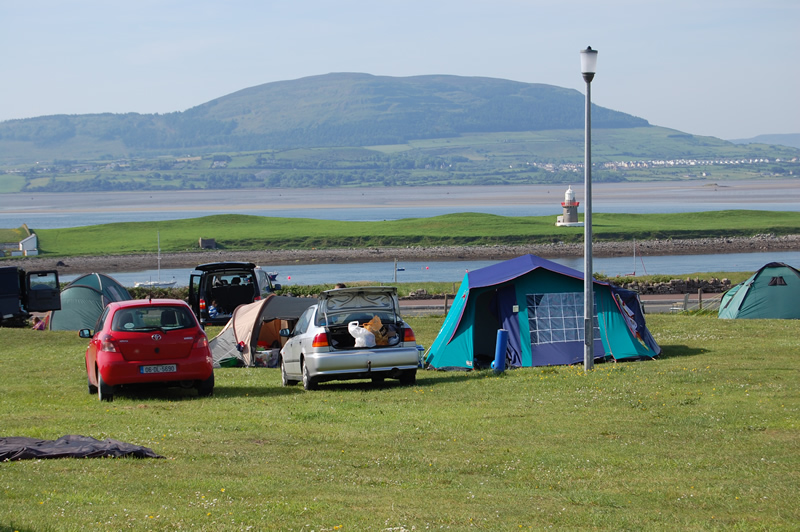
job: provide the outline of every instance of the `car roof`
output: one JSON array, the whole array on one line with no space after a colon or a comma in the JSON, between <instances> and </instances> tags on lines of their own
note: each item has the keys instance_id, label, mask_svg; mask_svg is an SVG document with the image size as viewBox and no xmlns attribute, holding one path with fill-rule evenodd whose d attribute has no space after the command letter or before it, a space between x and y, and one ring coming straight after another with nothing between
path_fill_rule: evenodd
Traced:
<instances>
[{"instance_id":1,"label":"car roof","mask_svg":"<svg viewBox=\"0 0 800 532\"><path fill-rule=\"evenodd\" d=\"M160 298L162 299L135 299L112 302L108 305L112 310L116 309L136 307L153 306L189 306L184 300L176 299Z\"/></svg>"},{"instance_id":2,"label":"car roof","mask_svg":"<svg viewBox=\"0 0 800 532\"><path fill-rule=\"evenodd\" d=\"M217 262L202 264L195 267L195 270L204 272L217 270L236 269L256 269L256 264L249 262L242 262L229 261L225 262Z\"/></svg>"}]
</instances>

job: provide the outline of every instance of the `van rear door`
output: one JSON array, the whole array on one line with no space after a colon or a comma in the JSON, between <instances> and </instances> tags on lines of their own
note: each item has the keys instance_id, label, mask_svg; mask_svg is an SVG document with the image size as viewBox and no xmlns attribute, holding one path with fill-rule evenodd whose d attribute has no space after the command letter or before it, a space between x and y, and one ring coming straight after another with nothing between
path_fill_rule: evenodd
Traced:
<instances>
[{"instance_id":1,"label":"van rear door","mask_svg":"<svg viewBox=\"0 0 800 532\"><path fill-rule=\"evenodd\" d=\"M28 312L43 312L61 309L60 288L58 272L54 270L48 271L34 271L26 273L26 308Z\"/></svg>"}]
</instances>

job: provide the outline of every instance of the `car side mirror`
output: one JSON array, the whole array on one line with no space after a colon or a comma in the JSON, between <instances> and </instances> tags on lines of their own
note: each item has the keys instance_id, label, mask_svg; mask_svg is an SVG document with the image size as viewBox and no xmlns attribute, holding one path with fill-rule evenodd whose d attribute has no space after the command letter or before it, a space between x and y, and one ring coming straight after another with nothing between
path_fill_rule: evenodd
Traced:
<instances>
[{"instance_id":1,"label":"car side mirror","mask_svg":"<svg viewBox=\"0 0 800 532\"><path fill-rule=\"evenodd\" d=\"M81 329L79 332L79 337L82 338L92 338L93 336L91 329Z\"/></svg>"},{"instance_id":2,"label":"car side mirror","mask_svg":"<svg viewBox=\"0 0 800 532\"><path fill-rule=\"evenodd\" d=\"M279 335L282 337L287 337L287 338L292 336L292 332L291 329L285 328L287 329L282 329L279 331Z\"/></svg>"},{"instance_id":3,"label":"car side mirror","mask_svg":"<svg viewBox=\"0 0 800 532\"><path fill-rule=\"evenodd\" d=\"M276 291L280 290L282 289L282 285L280 284L273 284L273 290Z\"/></svg>"}]
</instances>

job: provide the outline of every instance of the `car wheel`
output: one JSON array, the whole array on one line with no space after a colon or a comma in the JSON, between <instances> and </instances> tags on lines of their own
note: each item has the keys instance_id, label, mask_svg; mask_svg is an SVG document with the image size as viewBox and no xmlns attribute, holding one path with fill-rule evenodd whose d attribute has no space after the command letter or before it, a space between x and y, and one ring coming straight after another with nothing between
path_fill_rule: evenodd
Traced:
<instances>
[{"instance_id":1,"label":"car wheel","mask_svg":"<svg viewBox=\"0 0 800 532\"><path fill-rule=\"evenodd\" d=\"M214 385L214 372L206 379L198 382L196 387L198 392L198 397L208 397L213 395Z\"/></svg>"},{"instance_id":2,"label":"car wheel","mask_svg":"<svg viewBox=\"0 0 800 532\"><path fill-rule=\"evenodd\" d=\"M97 375L98 387L97 385L98 400L103 401L112 402L114 397L114 387L104 382L104 381L98 369Z\"/></svg>"},{"instance_id":3,"label":"car wheel","mask_svg":"<svg viewBox=\"0 0 800 532\"><path fill-rule=\"evenodd\" d=\"M406 385L408 386L416 384L416 370L412 370L405 373L399 378L401 385Z\"/></svg>"},{"instance_id":4,"label":"car wheel","mask_svg":"<svg viewBox=\"0 0 800 532\"><path fill-rule=\"evenodd\" d=\"M286 369L284 360L281 357L281 374L282 386L294 386L298 382L289 378Z\"/></svg>"},{"instance_id":5,"label":"car wheel","mask_svg":"<svg viewBox=\"0 0 800 532\"><path fill-rule=\"evenodd\" d=\"M317 380L311 377L308 369L303 360L302 365L302 374L303 386L305 390L313 390L317 389Z\"/></svg>"}]
</instances>

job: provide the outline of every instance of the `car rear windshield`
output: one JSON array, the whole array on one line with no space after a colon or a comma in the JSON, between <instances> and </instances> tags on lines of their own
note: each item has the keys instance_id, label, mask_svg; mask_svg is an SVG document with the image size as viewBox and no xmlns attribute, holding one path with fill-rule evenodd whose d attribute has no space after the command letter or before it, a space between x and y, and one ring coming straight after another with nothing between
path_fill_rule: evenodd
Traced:
<instances>
[{"instance_id":1,"label":"car rear windshield","mask_svg":"<svg viewBox=\"0 0 800 532\"><path fill-rule=\"evenodd\" d=\"M112 326L112 331L137 331L170 330L189 328L196 326L193 314L188 308L177 306L150 306L146 307L128 308L119 310L114 316Z\"/></svg>"},{"instance_id":2,"label":"car rear windshield","mask_svg":"<svg viewBox=\"0 0 800 532\"><path fill-rule=\"evenodd\" d=\"M319 325L323 322L329 326L341 325L353 321L366 322L377 316L384 323L393 323L398 320L393 297L389 294L384 292L377 293L373 292L343 292L329 295L325 303L325 316L318 317Z\"/></svg>"}]
</instances>

